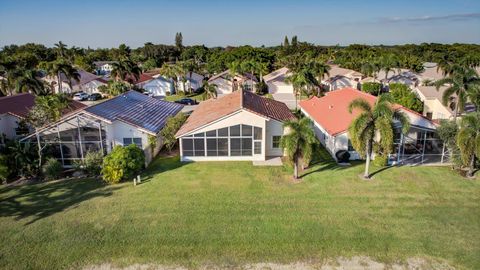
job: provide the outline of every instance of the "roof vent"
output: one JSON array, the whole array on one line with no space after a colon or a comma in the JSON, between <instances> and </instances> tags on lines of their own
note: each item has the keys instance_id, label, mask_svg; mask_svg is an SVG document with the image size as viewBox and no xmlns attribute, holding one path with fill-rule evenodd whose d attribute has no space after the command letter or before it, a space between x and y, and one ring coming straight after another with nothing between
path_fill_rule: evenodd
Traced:
<instances>
[{"instance_id":1,"label":"roof vent","mask_svg":"<svg viewBox=\"0 0 480 270\"><path fill-rule=\"evenodd\" d=\"M329 109L333 109L333 105L331 105L330 104Z\"/></svg>"}]
</instances>

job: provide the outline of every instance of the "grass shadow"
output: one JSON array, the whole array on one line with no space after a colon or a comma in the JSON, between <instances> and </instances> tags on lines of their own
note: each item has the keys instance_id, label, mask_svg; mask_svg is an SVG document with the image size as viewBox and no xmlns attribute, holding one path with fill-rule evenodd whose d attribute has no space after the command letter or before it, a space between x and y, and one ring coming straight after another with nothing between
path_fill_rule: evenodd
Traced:
<instances>
[{"instance_id":1,"label":"grass shadow","mask_svg":"<svg viewBox=\"0 0 480 270\"><path fill-rule=\"evenodd\" d=\"M55 182L32 184L28 185L4 188L2 195L6 195L6 197L1 196L0 209L0 217L13 217L17 220L28 218L33 218L24 225L32 224L37 221L76 206L83 202L96 197L106 197L112 195L113 191L121 187L108 187L103 183L97 180L91 179L84 179L80 180L67 180Z\"/></svg>"}]
</instances>

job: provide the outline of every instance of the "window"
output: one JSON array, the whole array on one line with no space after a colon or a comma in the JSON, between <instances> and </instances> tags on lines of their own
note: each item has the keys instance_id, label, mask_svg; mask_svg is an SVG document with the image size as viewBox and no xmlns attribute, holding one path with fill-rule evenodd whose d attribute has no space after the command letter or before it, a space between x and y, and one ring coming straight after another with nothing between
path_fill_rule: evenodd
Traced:
<instances>
[{"instance_id":1,"label":"window","mask_svg":"<svg viewBox=\"0 0 480 270\"><path fill-rule=\"evenodd\" d=\"M205 132L183 137L182 139L182 152L183 156L206 156L210 157L219 156L251 156L255 154L257 155L262 153L262 128L246 125L236 125L233 126Z\"/></svg>"},{"instance_id":2,"label":"window","mask_svg":"<svg viewBox=\"0 0 480 270\"><path fill-rule=\"evenodd\" d=\"M281 136L272 136L272 148L280 148L280 146Z\"/></svg>"},{"instance_id":3,"label":"window","mask_svg":"<svg viewBox=\"0 0 480 270\"><path fill-rule=\"evenodd\" d=\"M142 149L142 139L140 138L123 138L123 145L126 146L131 145L129 144L134 144L138 146L138 147Z\"/></svg>"}]
</instances>

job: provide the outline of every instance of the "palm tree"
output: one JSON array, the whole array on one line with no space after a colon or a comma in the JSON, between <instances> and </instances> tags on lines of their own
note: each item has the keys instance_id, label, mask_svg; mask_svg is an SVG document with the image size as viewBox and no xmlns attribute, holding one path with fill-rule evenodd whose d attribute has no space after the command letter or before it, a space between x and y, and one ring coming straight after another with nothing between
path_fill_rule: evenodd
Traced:
<instances>
[{"instance_id":1,"label":"palm tree","mask_svg":"<svg viewBox=\"0 0 480 270\"><path fill-rule=\"evenodd\" d=\"M206 100L210 98L216 98L217 96L217 85L215 84L211 84L207 82L209 81L204 81L203 86L204 91L203 94L203 99Z\"/></svg>"},{"instance_id":2,"label":"palm tree","mask_svg":"<svg viewBox=\"0 0 480 270\"><path fill-rule=\"evenodd\" d=\"M454 97L455 101L454 120L456 121L459 112L462 112L466 102L468 98L469 92L475 88L480 86L480 79L478 75L474 69L464 67L457 65L455 65L448 76L435 82L435 85L438 91L442 86L446 85L447 87L444 92L442 98L442 103L447 106L452 97Z\"/></svg>"},{"instance_id":3,"label":"palm tree","mask_svg":"<svg viewBox=\"0 0 480 270\"><path fill-rule=\"evenodd\" d=\"M177 92L177 87L178 77L182 75L183 73L179 65L164 63L160 69L160 74L165 77L167 78L171 78L172 79L174 83L174 88L176 94Z\"/></svg>"},{"instance_id":4,"label":"palm tree","mask_svg":"<svg viewBox=\"0 0 480 270\"><path fill-rule=\"evenodd\" d=\"M242 71L241 67L241 63L238 61L234 61L228 64L229 77L230 76L231 77L232 91L237 91L238 89L238 84L236 81L235 77Z\"/></svg>"},{"instance_id":5,"label":"palm tree","mask_svg":"<svg viewBox=\"0 0 480 270\"><path fill-rule=\"evenodd\" d=\"M132 79L138 80L140 76L141 72L141 69L134 62L129 59L125 58L124 58L119 61L112 64L112 69L111 74L115 79L124 81L129 77Z\"/></svg>"},{"instance_id":6,"label":"palm tree","mask_svg":"<svg viewBox=\"0 0 480 270\"><path fill-rule=\"evenodd\" d=\"M62 85L63 84L62 77L62 73L66 79L71 89L72 87L72 80L79 82L81 76L79 72L70 64L63 59L59 59L51 62L45 62L40 65L49 75L57 78L58 92L61 93L63 92Z\"/></svg>"},{"instance_id":7,"label":"palm tree","mask_svg":"<svg viewBox=\"0 0 480 270\"><path fill-rule=\"evenodd\" d=\"M298 96L303 93L309 96L314 95L312 91L312 87L320 85L312 72L307 66L297 71L292 72L290 76L286 77L285 81L293 86L296 103L296 109L298 105Z\"/></svg>"},{"instance_id":8,"label":"palm tree","mask_svg":"<svg viewBox=\"0 0 480 270\"><path fill-rule=\"evenodd\" d=\"M348 130L349 136L353 146L359 154L366 157L366 162L364 176L365 180L370 178L369 170L370 162L374 143L376 142L384 152L384 155L389 154L393 145L394 134L393 125L394 119L401 123L403 133L407 132L409 128L409 123L406 116L402 113L393 111L391 104L391 99L389 95L380 95L373 106L363 98L358 98L352 101L349 105L349 112L351 113L356 109L360 111L360 113L351 123ZM380 134L380 140L375 142L376 134Z\"/></svg>"},{"instance_id":9,"label":"palm tree","mask_svg":"<svg viewBox=\"0 0 480 270\"><path fill-rule=\"evenodd\" d=\"M456 140L461 154L461 158L464 165L468 166L467 177L473 177L475 165L475 161L480 155L480 112L475 112L466 115L461 119L460 126L457 136Z\"/></svg>"},{"instance_id":10,"label":"palm tree","mask_svg":"<svg viewBox=\"0 0 480 270\"><path fill-rule=\"evenodd\" d=\"M18 77L15 78L15 88L17 93L26 92L31 92L35 94L36 95L45 95L47 94L45 82L40 79L38 75L39 75L38 71L34 70L22 70Z\"/></svg>"},{"instance_id":11,"label":"palm tree","mask_svg":"<svg viewBox=\"0 0 480 270\"><path fill-rule=\"evenodd\" d=\"M385 71L385 81L387 81L389 72L393 70L394 71L399 66L397 57L393 54L385 54L387 55L382 55L382 57L380 59L380 63L381 69Z\"/></svg>"},{"instance_id":12,"label":"palm tree","mask_svg":"<svg viewBox=\"0 0 480 270\"><path fill-rule=\"evenodd\" d=\"M282 136L281 141L281 146L286 153L289 159L294 165L294 179L298 179L298 170L299 160L302 159L303 161L303 166L308 166L312 157L314 145L318 143L317 139L313 131L312 126L312 122L307 118L302 118L299 120L291 120L284 123L284 128L289 131L286 135Z\"/></svg>"},{"instance_id":13,"label":"palm tree","mask_svg":"<svg viewBox=\"0 0 480 270\"><path fill-rule=\"evenodd\" d=\"M65 58L66 57L67 49L67 45L65 44L61 41L58 41L60 42L54 44L55 49L54 49L57 55L57 57L61 58Z\"/></svg>"},{"instance_id":14,"label":"palm tree","mask_svg":"<svg viewBox=\"0 0 480 270\"><path fill-rule=\"evenodd\" d=\"M312 60L309 64L309 68L313 74L316 80L317 81L311 80L310 79L311 83L313 83L317 84L317 96L321 96L321 83L323 80L325 76L330 76L329 71L331 68L329 65L324 62L319 60L320 59L314 59L316 60Z\"/></svg>"}]
</instances>

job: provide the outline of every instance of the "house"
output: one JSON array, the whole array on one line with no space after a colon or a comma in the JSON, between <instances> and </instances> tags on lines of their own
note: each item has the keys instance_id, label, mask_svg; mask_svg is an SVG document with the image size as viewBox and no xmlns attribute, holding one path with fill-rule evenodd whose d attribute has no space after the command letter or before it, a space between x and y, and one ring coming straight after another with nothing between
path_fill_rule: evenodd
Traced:
<instances>
[{"instance_id":1,"label":"house","mask_svg":"<svg viewBox=\"0 0 480 270\"><path fill-rule=\"evenodd\" d=\"M203 86L204 76L194 72L188 73L187 72L185 79L185 83L184 83L182 78L180 77L177 78L177 90L180 91L186 92L195 91ZM184 90L184 86L185 84L185 88Z\"/></svg>"},{"instance_id":2,"label":"house","mask_svg":"<svg viewBox=\"0 0 480 270\"><path fill-rule=\"evenodd\" d=\"M33 130L28 125L21 124L25 120L31 109L35 104L35 96L29 93L19 94L10 96L0 97L0 144L4 143L4 139L14 140L29 134ZM62 113L63 115L67 115L83 108L87 106L77 101L71 101L66 109Z\"/></svg>"},{"instance_id":3,"label":"house","mask_svg":"<svg viewBox=\"0 0 480 270\"><path fill-rule=\"evenodd\" d=\"M357 84L362 80L363 74L354 70L343 68L337 65L332 64L329 71L328 78L322 80L322 84L327 85L330 91L344 88L349 87L357 88Z\"/></svg>"},{"instance_id":4,"label":"house","mask_svg":"<svg viewBox=\"0 0 480 270\"><path fill-rule=\"evenodd\" d=\"M351 144L348 134L348 128L353 119L360 113L356 110L351 114L348 109L349 103L358 98L362 98L372 105L376 102L376 97L352 88L345 88L338 90L329 92L322 98L314 97L308 100L301 101L299 105L303 114L312 120L314 130L320 142L330 153L336 159L335 154L340 150L348 150L350 154L350 160L359 159L360 157ZM404 113L408 117L411 126L407 134L403 135L401 129L399 122L395 121L395 147L390 157L391 163L411 161L414 160L420 162L432 161L440 158L444 154L443 143L436 137L436 125L429 119L417 113L395 103L393 108Z\"/></svg>"},{"instance_id":5,"label":"house","mask_svg":"<svg viewBox=\"0 0 480 270\"><path fill-rule=\"evenodd\" d=\"M445 106L442 102L443 94L447 87L441 87L438 91L435 86L422 86L415 87L413 90L417 95L424 105L424 109L423 113L427 118L435 120L445 119L449 119L453 117L454 99L450 102L449 106Z\"/></svg>"},{"instance_id":6,"label":"house","mask_svg":"<svg viewBox=\"0 0 480 270\"><path fill-rule=\"evenodd\" d=\"M148 82L149 81L154 79L154 77L149 74L145 73L140 73L142 74L139 74L138 78L130 74L126 75L124 81L129 84L134 85L140 88L142 88L141 86Z\"/></svg>"},{"instance_id":7,"label":"house","mask_svg":"<svg viewBox=\"0 0 480 270\"><path fill-rule=\"evenodd\" d=\"M285 104L271 99L265 98L245 90L240 90L219 98L202 102L190 116L176 135L180 143L180 155L182 161L213 161L217 160L228 161L238 160L251 161L263 161L268 157L283 156L283 151L280 146L280 139L285 132L283 126L284 121L295 119L295 117Z\"/></svg>"},{"instance_id":8,"label":"house","mask_svg":"<svg viewBox=\"0 0 480 270\"><path fill-rule=\"evenodd\" d=\"M255 86L258 82L255 76L249 73L238 74L232 79L229 69L212 77L208 81L209 83L217 85L217 95L219 96L232 93L233 92L241 89L252 92L255 90Z\"/></svg>"},{"instance_id":9,"label":"house","mask_svg":"<svg viewBox=\"0 0 480 270\"><path fill-rule=\"evenodd\" d=\"M94 64L97 75L109 75L113 69L113 64L117 62L115 61L94 61L93 64Z\"/></svg>"},{"instance_id":10,"label":"house","mask_svg":"<svg viewBox=\"0 0 480 270\"><path fill-rule=\"evenodd\" d=\"M103 78L93 74L81 69L76 70L80 76L79 81L73 80L70 81L64 74L60 74L60 79L62 83L61 92L64 93L71 93L78 92L82 91L89 94L101 92L97 89L102 85L106 85L107 81ZM55 76L48 76L44 78L52 87L55 93L59 93L60 91L58 84L58 78Z\"/></svg>"},{"instance_id":11,"label":"house","mask_svg":"<svg viewBox=\"0 0 480 270\"><path fill-rule=\"evenodd\" d=\"M292 84L286 82L286 78L291 75L287 67L283 67L268 74L263 77L263 79L267 85L268 91L274 99L284 103L291 109L295 109L296 105L295 93Z\"/></svg>"},{"instance_id":12,"label":"house","mask_svg":"<svg viewBox=\"0 0 480 270\"><path fill-rule=\"evenodd\" d=\"M164 78L163 76L157 76L140 82L136 84L136 86L143 89L147 92L152 96L157 97L163 97L167 95L167 94L171 94L174 93L174 84L173 80Z\"/></svg>"},{"instance_id":13,"label":"house","mask_svg":"<svg viewBox=\"0 0 480 270\"><path fill-rule=\"evenodd\" d=\"M37 131L42 143L53 146L55 157L59 159L65 167L71 166L75 160L83 159L88 151L100 151L105 154L110 152L114 146L119 145L123 146L131 144L135 144L145 152L146 163L148 164L161 148L162 140L160 133L168 118L175 115L181 111L182 105L153 98L135 91L129 91L111 99L83 109L67 116ZM28 140L37 134L31 134L23 140ZM156 146L152 148L151 141L156 142Z\"/></svg>"}]
</instances>

